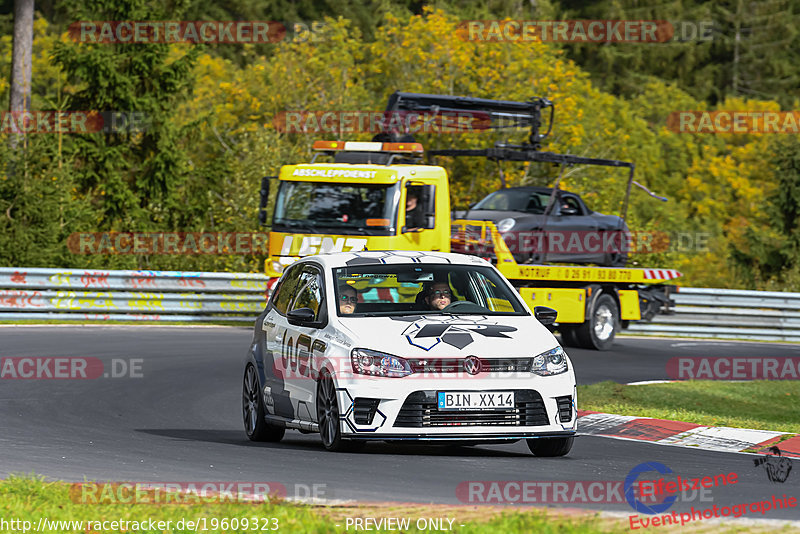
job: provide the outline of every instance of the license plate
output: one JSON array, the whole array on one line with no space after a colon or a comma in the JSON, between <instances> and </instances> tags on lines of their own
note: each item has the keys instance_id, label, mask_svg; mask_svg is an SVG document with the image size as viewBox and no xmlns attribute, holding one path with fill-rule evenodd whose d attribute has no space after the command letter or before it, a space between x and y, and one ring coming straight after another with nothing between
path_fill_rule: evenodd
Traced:
<instances>
[{"instance_id":1,"label":"license plate","mask_svg":"<svg viewBox=\"0 0 800 534\"><path fill-rule=\"evenodd\" d=\"M514 397L514 392L438 392L438 410L485 410L509 408L515 408Z\"/></svg>"}]
</instances>

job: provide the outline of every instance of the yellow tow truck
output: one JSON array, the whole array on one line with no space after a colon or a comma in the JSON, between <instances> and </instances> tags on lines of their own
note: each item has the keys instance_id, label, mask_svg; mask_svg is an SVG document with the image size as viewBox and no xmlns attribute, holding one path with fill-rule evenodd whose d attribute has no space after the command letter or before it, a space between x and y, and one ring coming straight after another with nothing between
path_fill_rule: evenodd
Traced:
<instances>
[{"instance_id":1,"label":"yellow tow truck","mask_svg":"<svg viewBox=\"0 0 800 534\"><path fill-rule=\"evenodd\" d=\"M260 222L266 224L270 182L277 178L278 185L269 240L269 256L265 263L266 275L278 278L286 267L302 256L324 253L369 250L412 250L474 253L489 260L510 280L531 307L541 305L558 310L556 327L565 345L602 350L610 349L616 334L631 321L650 320L658 313L671 313L673 287L662 283L682 276L677 270L576 265L518 264L493 222L451 218L448 174L444 167L420 161L424 153L422 145L392 133L374 142L316 141L313 147L317 152L312 162L283 166L278 177L265 177L262 182ZM479 110L494 120L498 117L531 126L529 144L496 146L488 149L432 151L433 155L487 157L499 160L552 162L564 165L587 164L629 168L630 173L623 211L624 218L633 175L633 163L543 152L538 149L544 136L538 132L541 109L553 105L541 98L526 103L395 92L386 112L408 109L443 110ZM407 209L415 205L421 213L414 228L407 225ZM319 154L334 158L332 162L316 163ZM413 295L398 297L413 299Z\"/></svg>"}]
</instances>

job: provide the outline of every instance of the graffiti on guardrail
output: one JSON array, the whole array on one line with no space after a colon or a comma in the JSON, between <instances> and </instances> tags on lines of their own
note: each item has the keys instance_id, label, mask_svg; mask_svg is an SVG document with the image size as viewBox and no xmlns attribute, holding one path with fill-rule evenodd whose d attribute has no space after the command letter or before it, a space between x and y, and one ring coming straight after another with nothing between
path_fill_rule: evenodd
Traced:
<instances>
[{"instance_id":1,"label":"graffiti on guardrail","mask_svg":"<svg viewBox=\"0 0 800 534\"><path fill-rule=\"evenodd\" d=\"M44 306L40 292L36 291L31 292L27 291L13 290L7 291L0 291L0 307L20 308L39 307Z\"/></svg>"}]
</instances>

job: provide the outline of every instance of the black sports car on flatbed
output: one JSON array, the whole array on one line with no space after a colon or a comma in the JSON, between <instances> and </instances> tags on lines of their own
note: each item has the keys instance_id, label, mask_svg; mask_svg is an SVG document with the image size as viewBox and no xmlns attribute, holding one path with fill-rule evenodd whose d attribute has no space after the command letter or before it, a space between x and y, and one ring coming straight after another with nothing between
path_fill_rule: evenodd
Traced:
<instances>
[{"instance_id":1,"label":"black sports car on flatbed","mask_svg":"<svg viewBox=\"0 0 800 534\"><path fill-rule=\"evenodd\" d=\"M577 194L551 188L527 186L501 189L490 194L463 213L458 213L460 219L489 220L494 222L518 263L584 263L605 266L622 267L627 263L629 231L623 219L617 216L600 214L589 209Z\"/></svg>"}]
</instances>

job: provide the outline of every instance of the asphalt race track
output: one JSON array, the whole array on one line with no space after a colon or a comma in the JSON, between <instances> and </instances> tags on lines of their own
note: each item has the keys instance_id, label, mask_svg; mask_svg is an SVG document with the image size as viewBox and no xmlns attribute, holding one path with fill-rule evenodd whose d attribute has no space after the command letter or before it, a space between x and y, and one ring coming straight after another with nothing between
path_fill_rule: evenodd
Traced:
<instances>
[{"instance_id":1,"label":"asphalt race track","mask_svg":"<svg viewBox=\"0 0 800 534\"><path fill-rule=\"evenodd\" d=\"M280 444L258 444L248 441L243 431L240 400L243 358L251 337L251 329L225 327L35 326L27 327L0 327L0 357L92 357L103 361L103 371L96 379L0 379L0 475L34 473L64 480L195 481L232 481L277 482L286 486L289 495L308 496L314 484L318 498L344 500L460 503L455 490L464 481L622 481L633 467L645 461L659 461L685 479L734 472L739 475L737 484L714 489L706 501L677 502L672 510L740 504L779 496L799 497L800 465L783 484L769 482L765 470L754 466L755 455L713 452L591 436L580 437L566 458L544 459L533 457L523 442L501 446L452 447L374 443L358 454L325 452L317 436L290 431ZM770 344L659 339L622 338L609 353L570 349L579 383L586 384L609 379L621 382L666 379L665 363L674 356L800 356L800 346ZM621 503L555 504L633 513L623 496ZM760 518L797 519L798 508L747 515ZM134 375L114 378L103 374L126 374L115 358L134 366Z\"/></svg>"}]
</instances>

